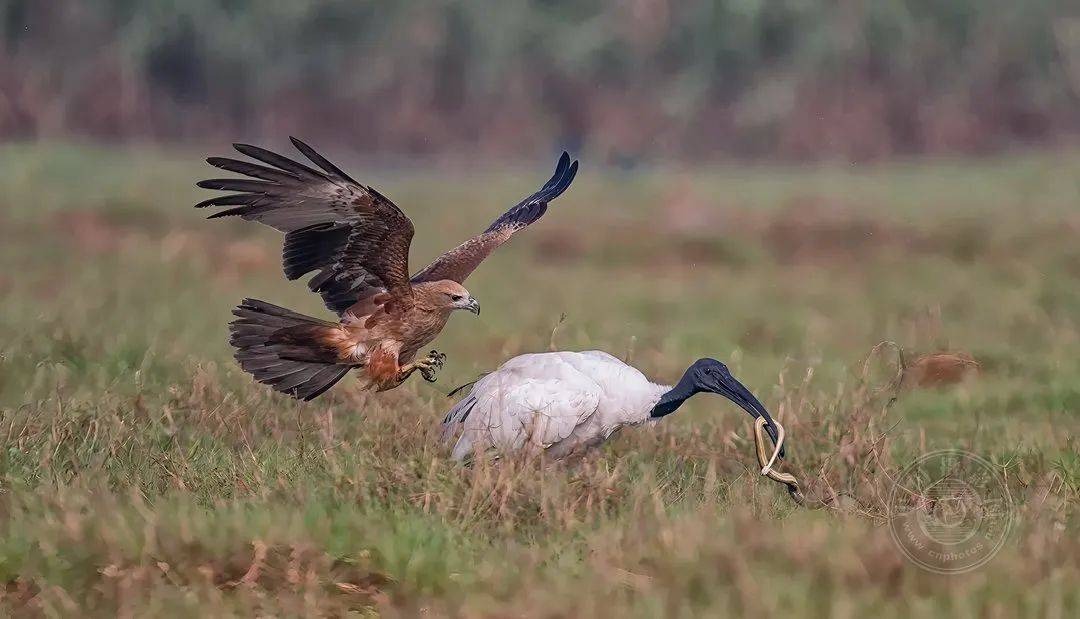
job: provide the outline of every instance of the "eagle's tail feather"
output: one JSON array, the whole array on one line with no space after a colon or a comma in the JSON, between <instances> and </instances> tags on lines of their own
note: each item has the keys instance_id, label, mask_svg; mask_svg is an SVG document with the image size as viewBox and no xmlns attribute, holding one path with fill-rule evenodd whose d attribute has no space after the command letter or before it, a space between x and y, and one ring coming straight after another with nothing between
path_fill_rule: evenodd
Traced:
<instances>
[{"instance_id":1,"label":"eagle's tail feather","mask_svg":"<svg viewBox=\"0 0 1080 619\"><path fill-rule=\"evenodd\" d=\"M237 319L230 324L230 344L236 348L235 357L245 371L251 374L257 381L300 400L310 400L325 392L343 377L354 366L338 363L332 354L327 354L326 347L312 338L309 346L303 342L308 338L292 336L324 329L334 329L337 325L255 299L244 299L233 312Z\"/></svg>"}]
</instances>

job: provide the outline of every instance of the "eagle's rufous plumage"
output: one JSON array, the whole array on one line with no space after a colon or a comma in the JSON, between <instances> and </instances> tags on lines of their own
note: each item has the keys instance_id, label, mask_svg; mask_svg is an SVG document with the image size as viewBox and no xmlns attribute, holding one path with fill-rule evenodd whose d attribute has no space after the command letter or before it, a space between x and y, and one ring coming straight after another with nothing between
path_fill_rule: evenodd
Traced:
<instances>
[{"instance_id":1,"label":"eagle's rufous plumage","mask_svg":"<svg viewBox=\"0 0 1080 619\"><path fill-rule=\"evenodd\" d=\"M210 217L234 216L260 222L284 232L283 269L290 281L315 272L307 284L339 318L337 323L316 319L258 300L246 299L233 311L238 319L230 324L231 338L240 365L260 382L301 399L311 399L324 392L352 368L363 368L367 377L366 386L380 390L394 387L418 368L428 376L432 365L442 364L439 354L414 363L415 354L439 334L454 309L479 309L462 284L471 272L502 243L544 214L550 201L562 194L575 177L579 165L564 152L550 181L498 218L482 233L452 249L409 278L408 254L415 228L407 216L391 201L371 187L360 184L300 140L291 138L295 146L316 168L258 147L236 143L235 149L260 163L217 157L206 159L210 165L251 178L205 180L198 187L233 192L203 201L197 207L230 206Z\"/></svg>"}]
</instances>

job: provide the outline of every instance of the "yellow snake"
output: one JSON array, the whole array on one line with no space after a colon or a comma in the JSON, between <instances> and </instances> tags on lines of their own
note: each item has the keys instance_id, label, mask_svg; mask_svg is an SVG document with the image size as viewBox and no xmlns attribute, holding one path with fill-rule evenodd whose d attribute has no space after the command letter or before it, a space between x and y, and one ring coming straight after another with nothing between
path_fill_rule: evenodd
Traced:
<instances>
[{"instance_id":1,"label":"yellow snake","mask_svg":"<svg viewBox=\"0 0 1080 619\"><path fill-rule=\"evenodd\" d=\"M785 439L785 432L782 425L774 420L777 431L777 439L771 459L768 454L764 430L766 423L765 417L758 417L755 422L754 433L756 450L758 461L761 467L761 474L786 486L789 493L793 500L800 505L805 505L805 498L802 493L795 477L791 474L779 472L773 468Z\"/></svg>"}]
</instances>

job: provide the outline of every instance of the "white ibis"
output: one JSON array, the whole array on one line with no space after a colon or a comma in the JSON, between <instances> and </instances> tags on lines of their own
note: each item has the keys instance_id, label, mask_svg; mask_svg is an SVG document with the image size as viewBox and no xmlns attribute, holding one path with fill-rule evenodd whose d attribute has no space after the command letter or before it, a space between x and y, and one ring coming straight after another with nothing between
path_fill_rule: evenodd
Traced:
<instances>
[{"instance_id":1,"label":"white ibis","mask_svg":"<svg viewBox=\"0 0 1080 619\"><path fill-rule=\"evenodd\" d=\"M515 357L476 382L468 394L449 411L444 420L444 438L460 434L452 452L453 459L462 460L477 451L494 450L499 453L545 453L548 457L561 458L578 454L603 442L621 428L656 421L674 412L694 394L705 392L719 394L735 403L758 421L754 431L763 475L786 484L797 501L794 477L772 470L777 457L783 457L783 431L756 397L732 375L724 364L706 357L693 363L675 386L657 384L650 381L637 369L602 351L528 353ZM760 457L767 451L760 434L763 427L776 445L771 460Z\"/></svg>"}]
</instances>

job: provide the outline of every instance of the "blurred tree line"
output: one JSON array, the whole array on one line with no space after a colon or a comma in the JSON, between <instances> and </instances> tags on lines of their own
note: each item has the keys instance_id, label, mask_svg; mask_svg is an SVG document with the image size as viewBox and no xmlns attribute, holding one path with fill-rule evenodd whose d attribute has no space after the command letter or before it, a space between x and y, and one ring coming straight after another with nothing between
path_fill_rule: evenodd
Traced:
<instances>
[{"instance_id":1,"label":"blurred tree line","mask_svg":"<svg viewBox=\"0 0 1080 619\"><path fill-rule=\"evenodd\" d=\"M583 145L615 162L655 155L707 158L723 155L866 159L923 152L986 152L1017 144L1051 145L1075 140L1080 123L1080 11L1076 0L625 0L375 1L359 0L0 0L0 138L25 139L82 136L111 140L195 140L296 133L317 141L336 140L364 149L413 154L465 149L492 156Z\"/></svg>"}]
</instances>

